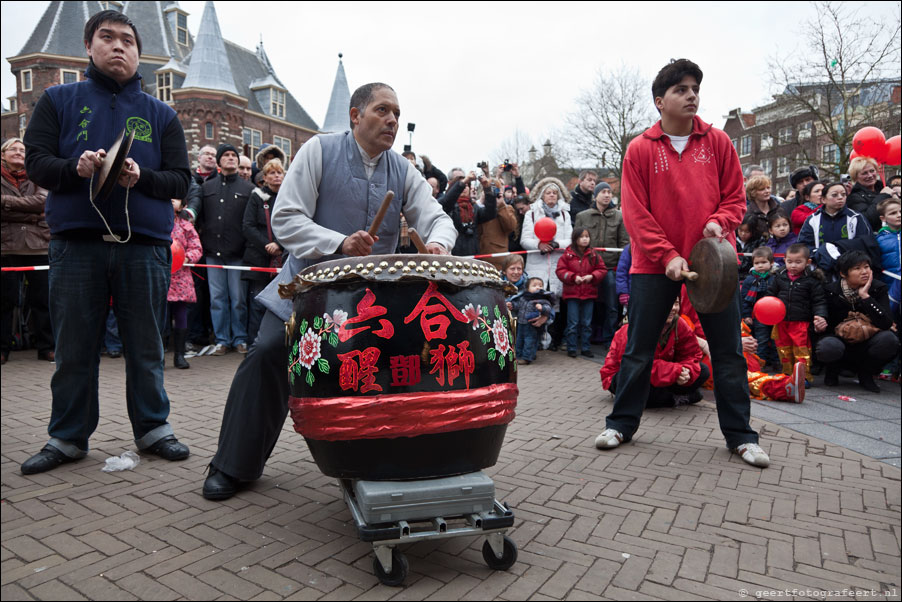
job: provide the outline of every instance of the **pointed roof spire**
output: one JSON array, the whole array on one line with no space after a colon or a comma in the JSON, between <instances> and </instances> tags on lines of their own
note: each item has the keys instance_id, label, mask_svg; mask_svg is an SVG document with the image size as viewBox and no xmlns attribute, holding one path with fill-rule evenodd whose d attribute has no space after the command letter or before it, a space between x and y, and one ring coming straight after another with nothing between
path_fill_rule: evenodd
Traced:
<instances>
[{"instance_id":1,"label":"pointed roof spire","mask_svg":"<svg viewBox=\"0 0 902 602\"><path fill-rule=\"evenodd\" d=\"M220 90L234 94L238 94L225 46L221 33L213 1L207 0L191 56L189 70L181 88L196 88Z\"/></svg>"},{"instance_id":2,"label":"pointed roof spire","mask_svg":"<svg viewBox=\"0 0 902 602\"><path fill-rule=\"evenodd\" d=\"M342 60L343 54L339 53L339 62L327 112L322 129L323 132L343 132L350 129L349 116L350 94Z\"/></svg>"}]
</instances>

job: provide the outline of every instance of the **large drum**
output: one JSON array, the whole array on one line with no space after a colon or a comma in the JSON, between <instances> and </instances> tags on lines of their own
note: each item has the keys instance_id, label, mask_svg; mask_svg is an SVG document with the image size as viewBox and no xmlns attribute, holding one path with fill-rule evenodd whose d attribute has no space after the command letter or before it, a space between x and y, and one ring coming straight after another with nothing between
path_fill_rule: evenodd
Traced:
<instances>
[{"instance_id":1,"label":"large drum","mask_svg":"<svg viewBox=\"0 0 902 602\"><path fill-rule=\"evenodd\" d=\"M518 394L511 318L507 309L501 275L491 264L464 258L428 255L390 255L329 261L307 268L280 291L283 297L293 297L294 312L287 326L291 412L296 431L303 435L320 470L328 476L374 480L398 480L440 477L477 471L496 464L508 423L513 419Z\"/></svg>"}]
</instances>

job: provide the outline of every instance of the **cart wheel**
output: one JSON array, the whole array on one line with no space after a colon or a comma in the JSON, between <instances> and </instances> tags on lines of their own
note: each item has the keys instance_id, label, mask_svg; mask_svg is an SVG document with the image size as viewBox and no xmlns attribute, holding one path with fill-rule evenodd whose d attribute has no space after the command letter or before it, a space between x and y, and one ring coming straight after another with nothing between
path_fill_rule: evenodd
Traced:
<instances>
[{"instance_id":1,"label":"cart wheel","mask_svg":"<svg viewBox=\"0 0 902 602\"><path fill-rule=\"evenodd\" d=\"M504 536L503 541L503 552L501 558L498 558L493 551L491 546L487 539L482 546L482 555L488 567L494 570L507 570L516 562L518 554L515 542L509 536Z\"/></svg>"},{"instance_id":2,"label":"cart wheel","mask_svg":"<svg viewBox=\"0 0 902 602\"><path fill-rule=\"evenodd\" d=\"M388 586L396 587L402 585L406 578L408 573L409 565L405 556L396 549L392 549L392 569L390 573L386 573L381 564L378 557L374 557L373 565L375 574L381 583Z\"/></svg>"}]
</instances>

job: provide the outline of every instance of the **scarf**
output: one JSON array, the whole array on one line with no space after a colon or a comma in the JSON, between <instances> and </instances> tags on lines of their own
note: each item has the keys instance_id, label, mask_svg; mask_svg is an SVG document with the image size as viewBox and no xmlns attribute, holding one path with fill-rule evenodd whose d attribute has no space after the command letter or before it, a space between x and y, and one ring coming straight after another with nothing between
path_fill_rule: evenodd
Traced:
<instances>
[{"instance_id":1,"label":"scarf","mask_svg":"<svg viewBox=\"0 0 902 602\"><path fill-rule=\"evenodd\" d=\"M766 279L770 276L771 272L764 272L764 273L756 271L757 270L751 269L750 273L762 279Z\"/></svg>"},{"instance_id":2,"label":"scarf","mask_svg":"<svg viewBox=\"0 0 902 602\"><path fill-rule=\"evenodd\" d=\"M860 299L857 289L851 287L843 277L840 281L843 295L848 302L854 307Z\"/></svg>"},{"instance_id":3,"label":"scarf","mask_svg":"<svg viewBox=\"0 0 902 602\"><path fill-rule=\"evenodd\" d=\"M474 220L474 208L469 198L459 197L457 202L461 224L471 224Z\"/></svg>"},{"instance_id":4,"label":"scarf","mask_svg":"<svg viewBox=\"0 0 902 602\"><path fill-rule=\"evenodd\" d=\"M20 190L22 185L28 178L25 170L23 169L17 172L10 171L6 166L2 166L2 177L5 179L18 189Z\"/></svg>"},{"instance_id":5,"label":"scarf","mask_svg":"<svg viewBox=\"0 0 902 602\"><path fill-rule=\"evenodd\" d=\"M553 208L547 206L543 201L542 205L543 211L544 209L545 216L555 220L561 215L561 211L557 205Z\"/></svg>"}]
</instances>

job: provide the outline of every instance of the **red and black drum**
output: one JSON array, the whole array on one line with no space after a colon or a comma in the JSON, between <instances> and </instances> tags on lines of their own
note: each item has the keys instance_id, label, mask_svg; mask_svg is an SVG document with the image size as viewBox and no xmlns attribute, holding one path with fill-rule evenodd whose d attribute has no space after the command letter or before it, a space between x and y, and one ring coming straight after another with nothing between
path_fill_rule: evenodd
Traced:
<instances>
[{"instance_id":1,"label":"red and black drum","mask_svg":"<svg viewBox=\"0 0 902 602\"><path fill-rule=\"evenodd\" d=\"M284 298L293 296L294 312L287 326L291 412L296 431L303 435L320 470L328 476L374 480L398 480L440 477L477 471L496 464L508 422L513 420L518 392L511 320L504 298L506 284L493 266L477 260L435 255L390 255L336 260L310 266L280 291Z\"/></svg>"}]
</instances>

